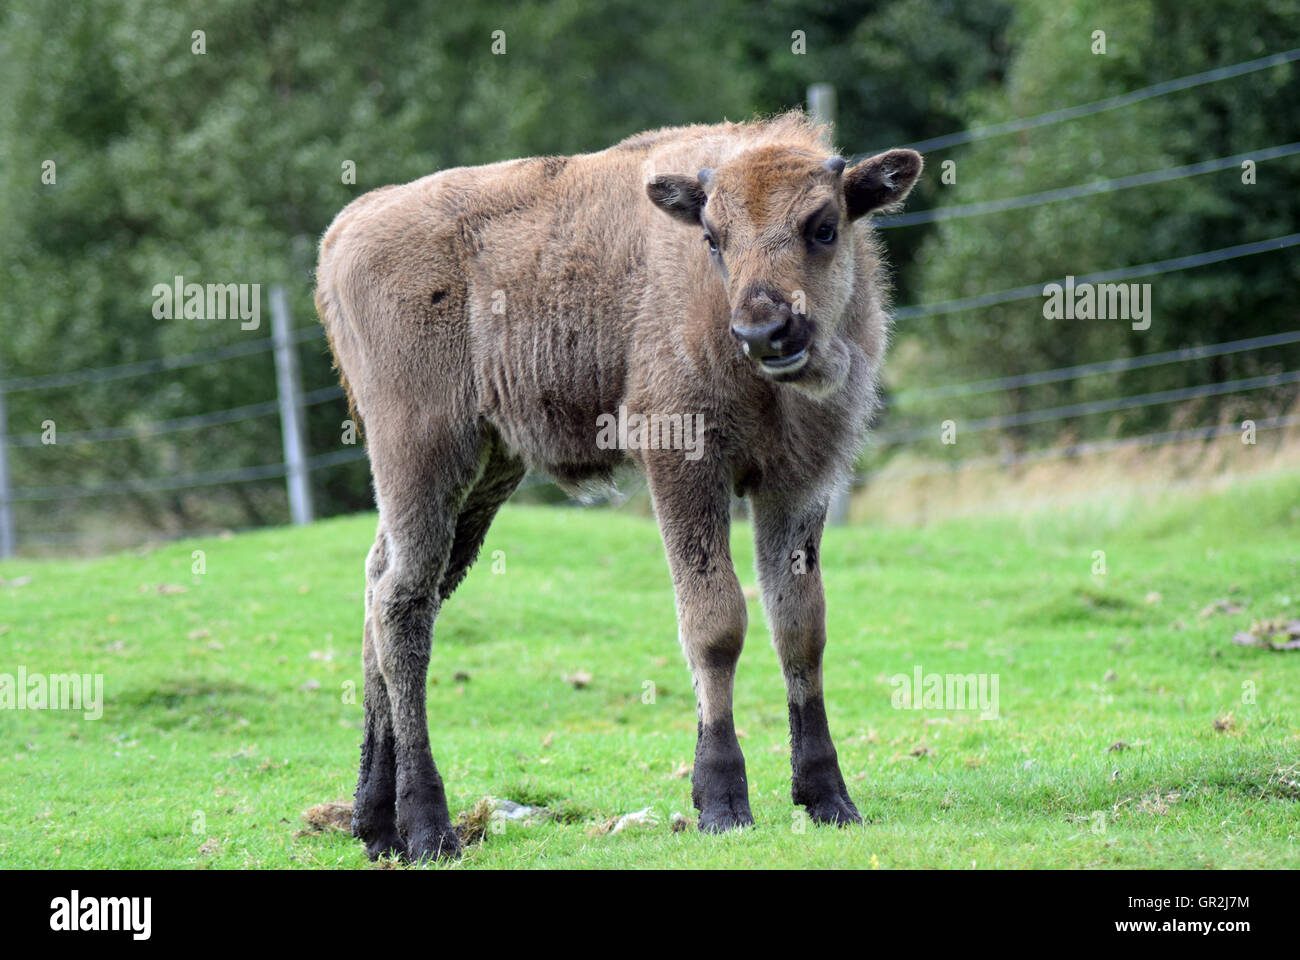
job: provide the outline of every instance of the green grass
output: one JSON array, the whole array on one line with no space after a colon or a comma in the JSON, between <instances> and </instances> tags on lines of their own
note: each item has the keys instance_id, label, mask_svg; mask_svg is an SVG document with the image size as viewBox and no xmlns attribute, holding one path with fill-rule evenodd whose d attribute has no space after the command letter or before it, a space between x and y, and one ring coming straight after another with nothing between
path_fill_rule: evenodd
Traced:
<instances>
[{"instance_id":1,"label":"green grass","mask_svg":"<svg viewBox=\"0 0 1300 960\"><path fill-rule=\"evenodd\" d=\"M1213 495L1168 497L1160 503L1099 501L1056 511L949 521L919 528L865 527L829 530L824 548L829 614L827 707L850 791L870 825L853 829L797 828L790 799L784 688L757 600L737 683L736 717L748 763L755 829L719 837L669 830L671 813L691 811L688 779L671 775L693 755L695 719L690 681L677 645L670 581L654 524L620 512L508 507L496 521L479 564L442 612L435 636L430 691L431 734L454 814L488 795L548 805L560 819L490 834L453 867L1300 867L1300 655L1232 646L1230 637L1258 617L1290 614L1300 605L1300 479L1275 477ZM352 795L361 725L359 643L363 562L375 521L365 516L82 561L13 561L0 565L0 578L32 580L0 587L0 671L103 673L106 701L102 720L64 711L0 710L0 867L368 867L359 843L339 832L299 834L305 807ZM925 672L998 674L999 718L981 721L973 712L893 709L889 676ZM592 837L590 823L651 806L660 825ZM738 523L732 539L742 583L754 583L749 527ZM1223 596L1245 606L1242 613L1199 613ZM583 690L562 679L580 668L594 677ZM206 573L192 574L192 551L205 551ZM1105 550L1107 574L1093 575L1095 550ZM652 705L641 702L646 680L658 690ZM503 551L505 572L492 572L493 551Z\"/></svg>"}]
</instances>

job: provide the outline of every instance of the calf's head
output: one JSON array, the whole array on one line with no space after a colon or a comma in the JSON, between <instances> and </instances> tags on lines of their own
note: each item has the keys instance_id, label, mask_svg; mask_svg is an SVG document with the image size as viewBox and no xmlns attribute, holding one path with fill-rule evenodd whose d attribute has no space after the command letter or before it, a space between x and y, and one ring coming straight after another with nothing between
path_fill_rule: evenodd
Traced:
<instances>
[{"instance_id":1,"label":"calf's head","mask_svg":"<svg viewBox=\"0 0 1300 960\"><path fill-rule=\"evenodd\" d=\"M730 334L758 373L774 381L798 384L818 392L836 387L847 373L848 353L837 337L856 283L870 281L856 276L855 233L850 224L868 213L904 200L919 176L924 161L916 151L901 149L881 153L847 169L843 157L821 157L805 150L773 146L748 151L718 167L689 175L659 175L646 184L651 201L676 219L702 231L702 245L722 279L730 309Z\"/></svg>"}]
</instances>

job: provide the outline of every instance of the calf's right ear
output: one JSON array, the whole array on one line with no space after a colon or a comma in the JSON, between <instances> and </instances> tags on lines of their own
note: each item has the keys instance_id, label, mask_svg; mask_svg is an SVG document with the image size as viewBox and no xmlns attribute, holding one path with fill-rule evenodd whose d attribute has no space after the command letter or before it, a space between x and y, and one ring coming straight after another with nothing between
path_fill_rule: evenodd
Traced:
<instances>
[{"instance_id":1,"label":"calf's right ear","mask_svg":"<svg viewBox=\"0 0 1300 960\"><path fill-rule=\"evenodd\" d=\"M701 213L706 201L705 191L699 180L688 175L659 175L650 180L646 185L646 191L651 201L663 211L686 223L694 225L701 223Z\"/></svg>"}]
</instances>

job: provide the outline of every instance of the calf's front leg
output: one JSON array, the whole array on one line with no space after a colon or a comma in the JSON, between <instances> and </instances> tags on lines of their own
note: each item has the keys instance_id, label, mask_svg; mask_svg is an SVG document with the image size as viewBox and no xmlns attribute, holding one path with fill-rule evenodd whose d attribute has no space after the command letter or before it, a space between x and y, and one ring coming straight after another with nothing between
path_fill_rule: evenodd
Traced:
<instances>
[{"instance_id":1,"label":"calf's front leg","mask_svg":"<svg viewBox=\"0 0 1300 960\"><path fill-rule=\"evenodd\" d=\"M675 588L679 634L692 675L697 699L698 731L692 782L692 799L699 813L699 829L705 833L752 825L744 758L736 736L732 708L735 669L742 647L747 621L746 603L734 570L729 545L729 491L721 474L713 471L704 461L684 461L679 453L666 453L646 465L650 486Z\"/></svg>"},{"instance_id":2,"label":"calf's front leg","mask_svg":"<svg viewBox=\"0 0 1300 960\"><path fill-rule=\"evenodd\" d=\"M751 497L755 527L757 569L765 610L786 683L791 739L792 793L794 804L804 806L814 823L845 825L862 820L847 791L829 730L822 685L822 662L826 639L824 595L820 571L820 541L826 515L826 503L790 504L778 498Z\"/></svg>"}]
</instances>

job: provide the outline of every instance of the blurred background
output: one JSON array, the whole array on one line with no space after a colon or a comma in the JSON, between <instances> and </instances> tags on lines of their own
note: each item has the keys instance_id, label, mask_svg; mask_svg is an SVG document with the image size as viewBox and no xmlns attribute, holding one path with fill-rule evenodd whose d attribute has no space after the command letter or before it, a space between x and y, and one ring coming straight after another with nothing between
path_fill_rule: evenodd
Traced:
<instances>
[{"instance_id":1,"label":"blurred background","mask_svg":"<svg viewBox=\"0 0 1300 960\"><path fill-rule=\"evenodd\" d=\"M895 275L898 320L887 370L888 403L835 522L913 519L1121 490L1156 489L1300 466L1300 270L1295 251L1300 185L1300 5L1290 0L975 0L779 0L764 3L607 0L469 4L427 0L264 4L247 0L170 4L108 0L79 6L10 0L0 30L0 452L1 553L77 553L371 509L364 444L351 433L311 302L316 241L337 211L364 191L458 165L601 149L648 127L736 119L802 106L834 120L837 142L849 157L910 144L927 154L927 173L902 213L879 222ZM1045 319L1042 287L1066 277L1150 284L1150 328L1137 330L1125 319ZM157 319L154 285L260 283L261 325L245 330L237 319ZM564 496L538 477L516 497L560 504ZM649 510L634 481L623 498L602 508Z\"/></svg>"}]
</instances>

